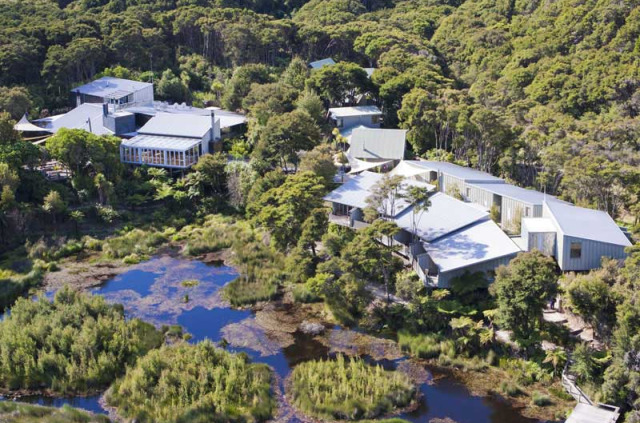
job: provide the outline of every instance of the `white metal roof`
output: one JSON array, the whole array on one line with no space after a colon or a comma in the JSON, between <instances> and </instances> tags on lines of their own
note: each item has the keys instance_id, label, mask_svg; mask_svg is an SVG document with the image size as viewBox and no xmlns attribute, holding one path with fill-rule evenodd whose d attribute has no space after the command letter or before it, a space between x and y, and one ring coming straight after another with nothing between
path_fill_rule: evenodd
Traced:
<instances>
[{"instance_id":1,"label":"white metal roof","mask_svg":"<svg viewBox=\"0 0 640 423\"><path fill-rule=\"evenodd\" d=\"M104 135L113 134L110 130L104 127L102 118L103 114L102 104L84 103L65 114L53 116L47 118L39 119L35 121L43 125L45 130L54 133L62 128L75 129L83 129L91 132L97 135ZM88 121L92 122L89 125Z\"/></svg>"},{"instance_id":2,"label":"white metal roof","mask_svg":"<svg viewBox=\"0 0 640 423\"><path fill-rule=\"evenodd\" d=\"M429 170L422 167L411 164L415 161L406 160L402 160L404 161L399 162L397 166L388 173L394 175L400 175L409 178L418 175L425 174Z\"/></svg>"},{"instance_id":3,"label":"white metal roof","mask_svg":"<svg viewBox=\"0 0 640 423\"><path fill-rule=\"evenodd\" d=\"M515 255L520 252L520 248L491 220L484 220L439 239L432 243L425 243L424 248L438 268L440 273L460 269L492 260Z\"/></svg>"},{"instance_id":4,"label":"white metal roof","mask_svg":"<svg viewBox=\"0 0 640 423\"><path fill-rule=\"evenodd\" d=\"M212 120L210 115L206 116L190 114L184 114L166 113L162 112L157 114L152 118L142 127L138 131L139 134L156 135L196 138L201 139L212 129Z\"/></svg>"},{"instance_id":5,"label":"white metal roof","mask_svg":"<svg viewBox=\"0 0 640 423\"><path fill-rule=\"evenodd\" d=\"M522 226L527 228L527 232L532 233L540 233L557 232L557 229L552 220L548 218L522 218Z\"/></svg>"},{"instance_id":6,"label":"white metal roof","mask_svg":"<svg viewBox=\"0 0 640 423\"><path fill-rule=\"evenodd\" d=\"M73 89L72 92L77 92L82 94L105 98L111 98L118 99L154 85L150 83L110 77L106 76L99 79Z\"/></svg>"},{"instance_id":7,"label":"white metal roof","mask_svg":"<svg viewBox=\"0 0 640 423\"><path fill-rule=\"evenodd\" d=\"M474 182L495 183L505 183L502 179L485 172L448 162L430 161L417 161L406 161L411 165L422 167L427 171L435 171L450 175L470 183Z\"/></svg>"},{"instance_id":8,"label":"white metal roof","mask_svg":"<svg viewBox=\"0 0 640 423\"><path fill-rule=\"evenodd\" d=\"M553 201L551 202L545 202L545 206L557 225L561 232L568 236L617 245L626 246L631 246L632 244L608 213L596 210L584 208L560 202Z\"/></svg>"},{"instance_id":9,"label":"white metal roof","mask_svg":"<svg viewBox=\"0 0 640 423\"><path fill-rule=\"evenodd\" d=\"M545 201L545 197L547 201L561 201L552 196L536 191L532 189L528 189L505 183L504 184L492 183L473 183L472 186L476 187L501 196L511 198L518 201L534 205L540 205Z\"/></svg>"},{"instance_id":10,"label":"white metal roof","mask_svg":"<svg viewBox=\"0 0 640 423\"><path fill-rule=\"evenodd\" d=\"M385 129L360 127L354 129L351 134L349 155L355 158L360 159L391 160L401 160L404 158L406 142L406 130L398 129Z\"/></svg>"},{"instance_id":11,"label":"white metal roof","mask_svg":"<svg viewBox=\"0 0 640 423\"><path fill-rule=\"evenodd\" d=\"M151 106L137 106L127 107L126 110L132 112L150 116L154 116L159 113L190 114L204 116L210 116L212 109L216 117L220 121L220 129L228 128L246 123L248 119L244 115L237 113L228 111L213 107L204 109L186 105L187 104L169 104L165 102L155 101Z\"/></svg>"},{"instance_id":12,"label":"white metal roof","mask_svg":"<svg viewBox=\"0 0 640 423\"><path fill-rule=\"evenodd\" d=\"M371 77L376 68L363 68L367 74L369 78Z\"/></svg>"},{"instance_id":13,"label":"white metal roof","mask_svg":"<svg viewBox=\"0 0 640 423\"><path fill-rule=\"evenodd\" d=\"M336 62L331 58L326 58L320 60L314 61L309 63L309 66L313 69L319 69L325 66L331 66L336 64Z\"/></svg>"},{"instance_id":14,"label":"white metal roof","mask_svg":"<svg viewBox=\"0 0 640 423\"><path fill-rule=\"evenodd\" d=\"M430 205L427 210L416 214L416 235L425 241L431 242L446 235L480 220L486 219L489 214L443 193L435 193L430 198ZM411 207L396 218L395 221L398 226L410 232L414 229L413 223L414 213L414 207Z\"/></svg>"},{"instance_id":15,"label":"white metal roof","mask_svg":"<svg viewBox=\"0 0 640 423\"><path fill-rule=\"evenodd\" d=\"M343 184L324 197L324 200L362 209L368 206L366 199L371 195L372 188L384 177L384 175L367 171L365 171L360 174L352 176ZM410 204L401 199L396 199L394 207L395 207L394 214L396 216L403 212ZM404 180L403 187L410 186L418 186L423 187L431 191L436 187L416 181Z\"/></svg>"},{"instance_id":16,"label":"white metal roof","mask_svg":"<svg viewBox=\"0 0 640 423\"><path fill-rule=\"evenodd\" d=\"M169 151L186 151L200 144L200 140L193 138L186 138L165 136L149 135L139 135L127 140L123 140L122 145L128 147L145 148Z\"/></svg>"},{"instance_id":17,"label":"white metal roof","mask_svg":"<svg viewBox=\"0 0 640 423\"><path fill-rule=\"evenodd\" d=\"M334 118L348 117L359 116L368 116L381 115L382 113L380 109L376 106L371 105L367 106L361 106L343 107L331 108L328 110L330 115Z\"/></svg>"}]
</instances>

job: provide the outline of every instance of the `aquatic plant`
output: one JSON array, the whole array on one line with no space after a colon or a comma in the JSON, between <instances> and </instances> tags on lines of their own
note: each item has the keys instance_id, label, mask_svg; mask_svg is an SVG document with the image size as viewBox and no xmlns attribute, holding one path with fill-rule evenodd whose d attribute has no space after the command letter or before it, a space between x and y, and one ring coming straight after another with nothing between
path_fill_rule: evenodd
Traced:
<instances>
[{"instance_id":1,"label":"aquatic plant","mask_svg":"<svg viewBox=\"0 0 640 423\"><path fill-rule=\"evenodd\" d=\"M189 279L181 282L181 286L186 288L195 287L199 285L200 284L199 280L195 279Z\"/></svg>"},{"instance_id":2,"label":"aquatic plant","mask_svg":"<svg viewBox=\"0 0 640 423\"><path fill-rule=\"evenodd\" d=\"M105 256L112 259L117 258L123 258L135 254L142 256L154 254L159 246L168 242L169 237L166 233L153 230L134 229L119 236L109 238L104 241L102 246L102 250Z\"/></svg>"},{"instance_id":3,"label":"aquatic plant","mask_svg":"<svg viewBox=\"0 0 640 423\"><path fill-rule=\"evenodd\" d=\"M455 342L437 333L423 334L415 335L401 330L398 334L398 342L401 348L405 351L416 357L426 359L438 358L442 355L453 359L456 355Z\"/></svg>"},{"instance_id":4,"label":"aquatic plant","mask_svg":"<svg viewBox=\"0 0 640 423\"><path fill-rule=\"evenodd\" d=\"M345 419L354 420L372 418L409 405L416 396L416 388L407 374L397 371L385 371L380 365L373 366L366 363L361 359L345 359L343 355L338 355L336 360L310 361L297 365L291 374L288 387L288 394L297 409L312 416L325 419Z\"/></svg>"},{"instance_id":5,"label":"aquatic plant","mask_svg":"<svg viewBox=\"0 0 640 423\"><path fill-rule=\"evenodd\" d=\"M103 297L85 294L66 287L56 293L53 302L41 296L37 301L23 298L17 300L10 313L0 324L0 387L7 390L28 389L34 390L47 389L59 393L84 393L106 387L140 356L161 344L164 336L152 326L137 319L126 320L121 306L107 304Z\"/></svg>"},{"instance_id":6,"label":"aquatic plant","mask_svg":"<svg viewBox=\"0 0 640 423\"><path fill-rule=\"evenodd\" d=\"M139 360L134 367L128 369L126 375L115 383L107 394L107 402L118 408L119 415L140 423L151 422L163 422L168 423L190 421L241 422L254 422L263 421L271 417L275 408L275 403L271 393L272 372L266 364L251 364L246 354L232 354L215 347L211 341L207 340L195 345L181 344L163 347L148 354Z\"/></svg>"}]
</instances>

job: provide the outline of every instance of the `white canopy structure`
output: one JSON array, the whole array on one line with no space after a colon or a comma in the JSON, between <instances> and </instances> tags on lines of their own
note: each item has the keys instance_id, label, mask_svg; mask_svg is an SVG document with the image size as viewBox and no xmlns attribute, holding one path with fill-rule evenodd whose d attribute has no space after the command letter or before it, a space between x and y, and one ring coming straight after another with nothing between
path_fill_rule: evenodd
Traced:
<instances>
[{"instance_id":1,"label":"white canopy structure","mask_svg":"<svg viewBox=\"0 0 640 423\"><path fill-rule=\"evenodd\" d=\"M22 118L14 126L14 130L21 132L49 132L45 128L39 127L28 121L27 114L24 114Z\"/></svg>"}]
</instances>

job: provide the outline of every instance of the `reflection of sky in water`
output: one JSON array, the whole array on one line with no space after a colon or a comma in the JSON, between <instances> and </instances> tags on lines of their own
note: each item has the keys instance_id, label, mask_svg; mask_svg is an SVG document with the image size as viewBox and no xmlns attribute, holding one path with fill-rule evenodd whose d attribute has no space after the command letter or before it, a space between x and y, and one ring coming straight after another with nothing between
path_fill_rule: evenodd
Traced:
<instances>
[{"instance_id":1,"label":"reflection of sky in water","mask_svg":"<svg viewBox=\"0 0 640 423\"><path fill-rule=\"evenodd\" d=\"M93 294L102 294L109 301L123 304L127 316L140 318L158 326L163 325L179 324L193 336L190 342L197 342L208 339L218 343L222 338L222 332L234 337L245 338L255 349L243 347L228 347L231 352L245 352L254 361L268 364L284 379L299 362L336 355L329 348L308 335L298 332L291 334L294 342L284 348L256 323L252 312L248 310L233 310L219 297L219 288L236 278L237 274L233 268L209 266L200 262L163 256L135 266L127 272L92 290ZM535 421L520 416L506 401L494 398L472 396L465 386L448 377L433 384L424 383L419 387L423 395L418 410L399 416L412 422L427 422L434 418L451 418L457 423L531 423ZM46 398L35 396L20 399L26 402L59 407L66 404L98 413L106 413L99 404L100 394L91 397L63 398ZM352 342L356 332L348 331L335 327L330 338L338 350L349 351L353 349ZM377 361L389 369L401 363L401 359ZM183 287L180 282L190 279L198 280L200 285L193 287ZM367 354L377 355L378 346L369 343ZM281 419L289 423L299 422L293 415ZM189 295L189 302L184 302L185 294ZM53 298L53 293L47 293L48 298ZM369 356L368 361L377 362ZM356 353L365 353L357 349ZM235 332L228 329L235 328Z\"/></svg>"}]
</instances>

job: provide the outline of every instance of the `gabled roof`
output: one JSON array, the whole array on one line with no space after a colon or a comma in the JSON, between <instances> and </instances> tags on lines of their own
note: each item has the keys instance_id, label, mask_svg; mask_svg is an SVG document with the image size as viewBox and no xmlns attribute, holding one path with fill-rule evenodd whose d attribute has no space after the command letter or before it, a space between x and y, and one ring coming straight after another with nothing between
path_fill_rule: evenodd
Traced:
<instances>
[{"instance_id":1,"label":"gabled roof","mask_svg":"<svg viewBox=\"0 0 640 423\"><path fill-rule=\"evenodd\" d=\"M550 195L548 195L532 189L528 189L505 183L504 184L494 183L484 183L483 182L470 184L473 186L481 189L501 196L510 198L525 203L535 205L542 205L545 199L548 201L561 201Z\"/></svg>"},{"instance_id":2,"label":"gabled roof","mask_svg":"<svg viewBox=\"0 0 640 423\"><path fill-rule=\"evenodd\" d=\"M210 115L206 116L190 114L186 114L166 113L162 112L157 114L152 118L142 127L138 131L139 134L195 138L202 139L212 127L212 120Z\"/></svg>"},{"instance_id":3,"label":"gabled roof","mask_svg":"<svg viewBox=\"0 0 640 423\"><path fill-rule=\"evenodd\" d=\"M494 176L488 173L467 167L448 162L430 161L407 161L409 165L420 167L428 171L435 171L450 175L463 180L469 183L477 183L481 182L488 183L504 183L503 179Z\"/></svg>"},{"instance_id":4,"label":"gabled roof","mask_svg":"<svg viewBox=\"0 0 640 423\"><path fill-rule=\"evenodd\" d=\"M402 160L404 157L406 142L406 130L396 129L355 128L352 132L350 142L350 149L348 155L358 159L383 160Z\"/></svg>"},{"instance_id":5,"label":"gabled roof","mask_svg":"<svg viewBox=\"0 0 640 423\"><path fill-rule=\"evenodd\" d=\"M425 241L431 242L455 231L479 221L488 218L488 213L443 193L435 193L430 198L430 205L427 210L415 215L416 219L416 235ZM414 205L396 218L395 221L398 226L410 232L414 230L413 222L414 214Z\"/></svg>"},{"instance_id":6,"label":"gabled roof","mask_svg":"<svg viewBox=\"0 0 640 423\"><path fill-rule=\"evenodd\" d=\"M369 78L371 77L373 73L376 69L377 68L363 68L364 70L367 74Z\"/></svg>"},{"instance_id":7,"label":"gabled roof","mask_svg":"<svg viewBox=\"0 0 640 423\"><path fill-rule=\"evenodd\" d=\"M122 145L128 147L146 148L170 151L186 151L200 144L200 140L193 138L170 137L166 136L148 135L138 135L130 139L122 141Z\"/></svg>"},{"instance_id":8,"label":"gabled roof","mask_svg":"<svg viewBox=\"0 0 640 423\"><path fill-rule=\"evenodd\" d=\"M381 110L377 106L369 105L367 106L360 106L342 107L330 108L328 111L331 117L336 118L350 117L359 116L373 116L382 114Z\"/></svg>"},{"instance_id":9,"label":"gabled roof","mask_svg":"<svg viewBox=\"0 0 640 423\"><path fill-rule=\"evenodd\" d=\"M424 248L441 273L460 269L500 258L514 256L522 250L491 220L484 220L439 239L433 243L424 243Z\"/></svg>"},{"instance_id":10,"label":"gabled roof","mask_svg":"<svg viewBox=\"0 0 640 423\"><path fill-rule=\"evenodd\" d=\"M331 66L336 64L336 62L331 58L326 58L320 60L314 61L309 63L309 67L313 69L319 69L325 66Z\"/></svg>"},{"instance_id":11,"label":"gabled roof","mask_svg":"<svg viewBox=\"0 0 640 423\"><path fill-rule=\"evenodd\" d=\"M216 118L220 120L220 129L228 128L246 123L248 119L244 115L237 113L224 110L214 107L209 107L205 109L195 107L184 104L174 103L176 104L169 104L165 102L155 101L152 105L144 106L135 106L127 107L126 110L133 113L142 114L149 116L154 116L159 113L188 114L204 116L210 116L212 110L214 111Z\"/></svg>"},{"instance_id":12,"label":"gabled roof","mask_svg":"<svg viewBox=\"0 0 640 423\"><path fill-rule=\"evenodd\" d=\"M85 103L66 113L67 114L52 116L47 118L39 119L35 121L43 125L44 130L54 133L62 128L75 129L83 129L91 132L97 135L102 135L113 134L110 130L104 127L103 122L103 106L100 104Z\"/></svg>"},{"instance_id":13,"label":"gabled roof","mask_svg":"<svg viewBox=\"0 0 640 423\"><path fill-rule=\"evenodd\" d=\"M106 76L99 79L73 89L70 91L103 98L111 98L118 99L154 85L150 83L111 77Z\"/></svg>"},{"instance_id":14,"label":"gabled roof","mask_svg":"<svg viewBox=\"0 0 640 423\"><path fill-rule=\"evenodd\" d=\"M324 200L332 202L362 209L368 206L367 199L371 194L373 188L385 175L365 171L360 174L352 176L343 184L324 197ZM394 206L394 216L398 216L402 212L411 205L402 199L396 199ZM403 182L403 187L410 186L418 186L423 187L431 191L436 187L416 181L407 180Z\"/></svg>"},{"instance_id":15,"label":"gabled roof","mask_svg":"<svg viewBox=\"0 0 640 423\"><path fill-rule=\"evenodd\" d=\"M544 207L546 207L551 217L555 222L562 233L568 236L617 245L624 246L631 246L632 244L608 213L596 210L584 208L560 202L545 202Z\"/></svg>"}]
</instances>

